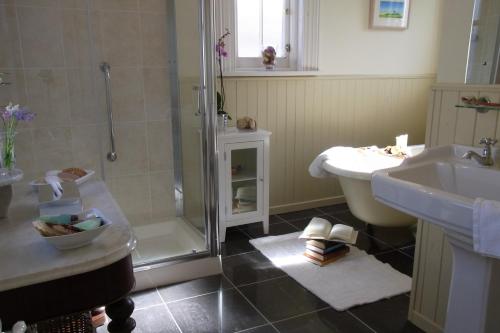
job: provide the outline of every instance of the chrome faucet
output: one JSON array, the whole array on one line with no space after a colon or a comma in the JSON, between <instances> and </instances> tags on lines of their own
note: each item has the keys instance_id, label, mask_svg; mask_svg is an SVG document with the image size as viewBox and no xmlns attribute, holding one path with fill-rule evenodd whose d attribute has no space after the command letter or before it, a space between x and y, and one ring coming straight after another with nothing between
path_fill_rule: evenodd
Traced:
<instances>
[{"instance_id":1,"label":"chrome faucet","mask_svg":"<svg viewBox=\"0 0 500 333\"><path fill-rule=\"evenodd\" d=\"M482 152L482 156L473 151L469 151L465 153L462 157L462 158L467 159L473 159L478 163L481 165L486 166L492 166L494 163L491 152L491 147L497 143L497 139L487 138L481 138L479 142L479 143L484 145Z\"/></svg>"}]
</instances>

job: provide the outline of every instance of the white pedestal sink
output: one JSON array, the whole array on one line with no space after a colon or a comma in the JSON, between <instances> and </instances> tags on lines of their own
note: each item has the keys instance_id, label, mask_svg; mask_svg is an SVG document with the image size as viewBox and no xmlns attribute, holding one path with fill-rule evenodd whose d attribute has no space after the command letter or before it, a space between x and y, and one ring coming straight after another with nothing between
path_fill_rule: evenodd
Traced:
<instances>
[{"instance_id":1,"label":"white pedestal sink","mask_svg":"<svg viewBox=\"0 0 500 333\"><path fill-rule=\"evenodd\" d=\"M439 226L443 229L452 247L453 255L453 265L445 332L450 333L461 333L500 332L500 260L478 254L473 249L472 213L474 200L479 197L486 199L500 201L500 171L497 160L494 167L484 167L473 161L460 158L466 151L473 150L480 153L480 148L452 145L428 149L416 157L409 158L399 167L376 172L372 178L372 189L374 197L387 205L419 218L426 222ZM493 159L498 160L498 149L493 149Z\"/></svg>"}]
</instances>

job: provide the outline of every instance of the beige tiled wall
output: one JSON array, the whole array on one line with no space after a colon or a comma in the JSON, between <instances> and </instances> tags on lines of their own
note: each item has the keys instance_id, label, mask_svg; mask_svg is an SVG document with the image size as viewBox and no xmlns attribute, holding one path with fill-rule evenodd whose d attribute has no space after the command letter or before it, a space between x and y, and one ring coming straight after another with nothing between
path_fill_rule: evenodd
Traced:
<instances>
[{"instance_id":1,"label":"beige tiled wall","mask_svg":"<svg viewBox=\"0 0 500 333\"><path fill-rule=\"evenodd\" d=\"M12 85L0 88L0 105L10 101L27 105L38 117L30 124L19 129L16 150L18 166L24 170L26 181L43 175L47 169L77 166L96 170L99 177L103 177L130 221L136 225L165 220L175 215L170 112L167 22L166 0L0 0L0 72L7 72ZM113 107L115 114L116 145L119 158L112 164L105 159L109 143L107 127L103 76L98 67L103 60L111 64Z\"/></svg>"}]
</instances>

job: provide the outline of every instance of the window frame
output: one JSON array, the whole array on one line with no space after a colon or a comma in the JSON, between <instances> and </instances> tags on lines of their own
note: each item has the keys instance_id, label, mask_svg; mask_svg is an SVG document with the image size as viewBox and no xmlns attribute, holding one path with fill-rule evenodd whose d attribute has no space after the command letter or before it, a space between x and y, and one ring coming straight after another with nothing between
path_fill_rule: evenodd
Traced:
<instances>
[{"instance_id":1,"label":"window frame","mask_svg":"<svg viewBox=\"0 0 500 333\"><path fill-rule=\"evenodd\" d=\"M244 76L248 75L253 76L257 75L274 76L279 76L283 73L318 72L319 34L319 26L320 0L289 0L289 30L290 51L287 56L287 64L280 63L282 58L277 58L277 65L274 71L266 70L260 58L253 58L253 62L242 63L238 61L235 35L236 33L236 0L215 0L215 16L216 38L222 35L228 29L231 33L226 39L226 49L230 55L222 60L223 72L228 75Z\"/></svg>"},{"instance_id":2,"label":"window frame","mask_svg":"<svg viewBox=\"0 0 500 333\"><path fill-rule=\"evenodd\" d=\"M283 10L284 19L284 23L282 39L284 45L288 45L288 50L285 50L286 54L281 57L276 57L276 63L275 68L283 70L289 70L294 68L292 60L294 55L293 53L296 49L296 45L292 45L292 38L291 34L292 30L292 26L295 23L292 16L292 3L297 0L284 0L285 2ZM235 68L236 71L241 70L255 70L263 67L262 61L262 57L240 57L238 53L238 15L237 0L232 0L234 9L234 22L233 26L234 36L234 46ZM264 0L260 0L262 5Z\"/></svg>"}]
</instances>

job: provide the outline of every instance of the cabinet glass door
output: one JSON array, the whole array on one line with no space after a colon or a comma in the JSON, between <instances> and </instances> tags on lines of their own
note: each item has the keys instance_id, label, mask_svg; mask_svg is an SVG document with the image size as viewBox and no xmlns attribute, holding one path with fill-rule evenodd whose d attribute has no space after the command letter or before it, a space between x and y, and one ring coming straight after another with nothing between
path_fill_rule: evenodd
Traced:
<instances>
[{"instance_id":1,"label":"cabinet glass door","mask_svg":"<svg viewBox=\"0 0 500 333\"><path fill-rule=\"evenodd\" d=\"M227 144L229 156L227 165L229 174L229 184L228 193L230 202L227 203L228 211L228 215L234 218L238 218L259 212L261 206L262 196L259 194L262 193L262 152L263 146L262 142L245 143Z\"/></svg>"}]
</instances>

